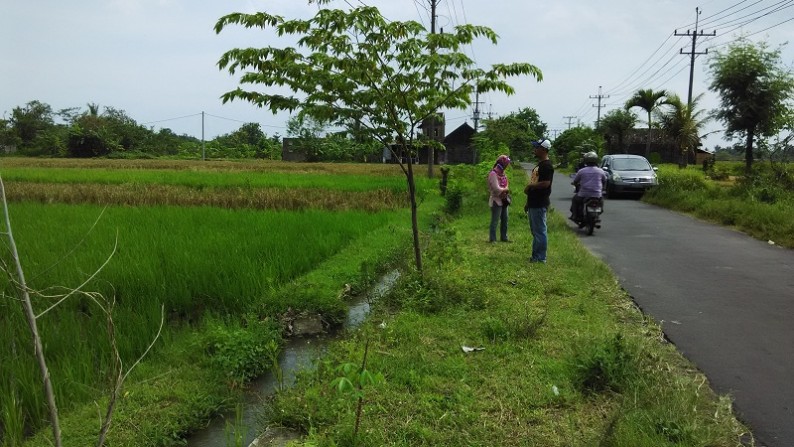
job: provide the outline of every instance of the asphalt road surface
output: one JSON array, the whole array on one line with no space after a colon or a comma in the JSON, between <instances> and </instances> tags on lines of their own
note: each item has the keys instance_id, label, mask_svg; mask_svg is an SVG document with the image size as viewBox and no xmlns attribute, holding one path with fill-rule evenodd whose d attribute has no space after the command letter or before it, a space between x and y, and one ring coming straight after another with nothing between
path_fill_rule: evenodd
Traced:
<instances>
[{"instance_id":1,"label":"asphalt road surface","mask_svg":"<svg viewBox=\"0 0 794 447\"><path fill-rule=\"evenodd\" d=\"M666 335L688 359L704 372L718 393L732 395L736 413L750 428L758 444L767 447L794 447L794 251L751 238L739 232L631 199L606 199L601 228L589 237L568 220L571 230L579 232L586 247L611 267L624 287L644 312L660 322ZM573 190L568 176L555 174L552 191L552 207L567 217Z\"/></svg>"}]
</instances>

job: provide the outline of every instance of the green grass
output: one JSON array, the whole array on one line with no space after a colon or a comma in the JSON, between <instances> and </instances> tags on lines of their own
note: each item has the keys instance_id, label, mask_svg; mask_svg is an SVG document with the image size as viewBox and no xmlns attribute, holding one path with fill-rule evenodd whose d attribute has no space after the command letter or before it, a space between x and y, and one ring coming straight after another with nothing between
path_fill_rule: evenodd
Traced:
<instances>
[{"instance_id":1,"label":"green grass","mask_svg":"<svg viewBox=\"0 0 794 447\"><path fill-rule=\"evenodd\" d=\"M338 323L344 317L344 289L360 290L410 244L410 212L404 208L376 213L346 209L329 213L313 202L295 211L264 211L210 207L138 206L110 206L103 212L99 206L20 202L11 204L12 222L30 287L51 296L63 290L50 285L74 287L86 280L109 256L118 234L118 250L104 270L86 288L116 299L114 318L123 360L128 366L146 347L160 320L160 305L165 305L167 327L147 365L169 369L172 362L184 362L189 371L163 381L180 381L143 392L144 398L171 407L168 391L191 387L204 390L173 413L151 411L130 414L129 424L153 438L145 445L166 445L202 423L206 416L227 405L230 389L218 393L215 386L237 386L262 371L260 341L269 337L278 350L279 336L250 332L250 326L234 329L243 321L264 321L277 325L282 313L316 312L324 315L327 322ZM71 445L91 445L91 432L76 427L94 426L96 405L87 403L106 391L110 355L104 319L87 297L76 296L38 320L64 421L74 432L67 434ZM0 375L15 379L0 386L2 423L6 445L15 445L22 433L37 428L46 417L46 409L30 350L24 348L28 335L19 308L13 300L0 301L0 337L2 344ZM351 175L367 171L354 165L324 166L326 179L335 168L352 174L338 176L340 183L378 186L380 181L357 180ZM420 219L426 227L430 211L438 206L439 199L421 190ZM179 177L190 172L169 167L159 172L142 174L146 181L158 181L157 175ZM217 335L210 338L187 335L193 328ZM36 306L39 312L56 298L38 298ZM224 182L234 183L235 172L223 172ZM125 169L100 171L107 174L128 175ZM383 200L374 189L369 198L375 203ZM164 419L168 418L167 433L157 428ZM136 441L118 441L117 445L144 445ZM221 322L209 330L207 318ZM325 191L329 184L323 182L317 190ZM255 191L259 188L248 186L239 190ZM135 433L125 433L126 439L135 439ZM127 405L145 405L130 399ZM181 410L198 416L179 415ZM303 174L295 168L295 178ZM210 179L214 173L202 172Z\"/></svg>"},{"instance_id":2,"label":"green grass","mask_svg":"<svg viewBox=\"0 0 794 447\"><path fill-rule=\"evenodd\" d=\"M98 168L77 170L70 168L42 168L22 167L6 168L1 171L4 180L18 182L59 183L126 184L186 186L194 188L314 188L349 191L366 191L374 189L387 189L401 191L406 190L404 177L396 176L368 176L357 174L313 174L301 173L297 175L286 173L237 172L232 175L226 172L146 170L120 169L104 169Z\"/></svg>"},{"instance_id":3,"label":"green grass","mask_svg":"<svg viewBox=\"0 0 794 447\"><path fill-rule=\"evenodd\" d=\"M794 192L784 182L761 173L751 181L742 180L731 182L715 181L708 178L700 168L694 166L683 170L671 165L662 165L659 171L659 186L645 194L643 200L656 205L691 214L699 218L723 225L730 226L761 240L774 242L785 247L794 248ZM724 168L735 175L735 165ZM763 173L763 165L757 168ZM723 163L717 163L718 168Z\"/></svg>"},{"instance_id":4,"label":"green grass","mask_svg":"<svg viewBox=\"0 0 794 447\"><path fill-rule=\"evenodd\" d=\"M466 196L460 219L445 223L430 241L424 278L406 273L394 293L378 303L366 325L329 348L329 353L313 369L300 376L297 386L278 395L269 413L273 422L307 434L306 445L413 446L431 445L504 446L738 446L743 428L732 415L729 399L713 395L703 375L662 339L660 327L639 312L606 266L587 252L558 213L551 214L549 264L528 264L531 237L522 214L513 211L510 233L513 244L486 244L488 209L479 192ZM367 371L384 375L384 381L364 389L365 403L358 439L352 439L356 402L339 395L330 385L338 375L337 366L346 363L360 364L368 341ZM465 354L460 346L481 347L481 351Z\"/></svg>"}]
</instances>

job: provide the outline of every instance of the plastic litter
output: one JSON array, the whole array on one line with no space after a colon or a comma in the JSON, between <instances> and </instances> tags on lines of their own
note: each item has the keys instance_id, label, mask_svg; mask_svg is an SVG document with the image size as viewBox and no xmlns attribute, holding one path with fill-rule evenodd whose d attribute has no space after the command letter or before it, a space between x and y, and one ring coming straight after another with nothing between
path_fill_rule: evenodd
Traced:
<instances>
[{"instance_id":1,"label":"plastic litter","mask_svg":"<svg viewBox=\"0 0 794 447\"><path fill-rule=\"evenodd\" d=\"M461 346L462 349L464 353L469 353L477 351L482 351L486 348L482 347L477 347Z\"/></svg>"}]
</instances>

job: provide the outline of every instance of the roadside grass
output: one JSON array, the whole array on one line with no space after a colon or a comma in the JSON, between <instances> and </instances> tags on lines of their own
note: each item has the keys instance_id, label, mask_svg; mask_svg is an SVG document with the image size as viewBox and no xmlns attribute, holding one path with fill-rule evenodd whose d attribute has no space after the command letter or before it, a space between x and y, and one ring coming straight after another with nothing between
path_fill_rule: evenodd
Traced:
<instances>
[{"instance_id":1,"label":"roadside grass","mask_svg":"<svg viewBox=\"0 0 794 447\"><path fill-rule=\"evenodd\" d=\"M758 239L775 243L788 248L794 248L794 191L791 186L764 173L768 168L759 165L759 175L750 179L740 178L732 181L712 180L698 167L692 166L682 170L672 165L661 165L659 171L659 185L645 194L642 200L659 206L691 214L699 218L719 224L733 227ZM735 174L734 167L723 168Z\"/></svg>"},{"instance_id":2,"label":"roadside grass","mask_svg":"<svg viewBox=\"0 0 794 447\"><path fill-rule=\"evenodd\" d=\"M663 339L661 328L636 308L607 267L587 252L558 213L551 213L549 264L528 264L531 240L525 219L517 206L511 212L510 236L513 244L487 244L488 212L480 190L466 195L459 219L443 222L428 244L424 276L405 273L392 294L377 302L366 324L331 346L327 355L299 377L295 387L278 394L267 412L271 423L293 429L307 436L300 445L417 446L446 445L491 446L740 446L744 429L732 414L730 398L713 394L704 376ZM381 374L385 380L362 384L355 395L362 397L361 429L354 435L357 400L331 386L342 364L361 364L366 346L368 374ZM466 353L463 347L479 349Z\"/></svg>"}]
</instances>

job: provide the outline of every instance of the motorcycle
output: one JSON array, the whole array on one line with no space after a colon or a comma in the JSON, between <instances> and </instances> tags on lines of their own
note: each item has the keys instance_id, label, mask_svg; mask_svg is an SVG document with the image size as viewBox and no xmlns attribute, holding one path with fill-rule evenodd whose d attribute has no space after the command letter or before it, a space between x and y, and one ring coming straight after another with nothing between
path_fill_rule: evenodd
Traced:
<instances>
[{"instance_id":1,"label":"motorcycle","mask_svg":"<svg viewBox=\"0 0 794 447\"><path fill-rule=\"evenodd\" d=\"M592 235L595 228L600 228L601 219L600 217L603 212L603 198L585 198L583 202L582 208L579 213L580 219L576 221L579 228L586 228L587 234Z\"/></svg>"},{"instance_id":2,"label":"motorcycle","mask_svg":"<svg viewBox=\"0 0 794 447\"><path fill-rule=\"evenodd\" d=\"M600 228L601 219L600 217L603 212L603 198L585 198L582 203L580 208L577 212L576 219L571 219L577 224L579 229L586 228L587 235L592 235L595 228ZM572 184L575 188L574 194L579 193L580 185L572 182ZM571 178L575 177L571 174Z\"/></svg>"}]
</instances>

